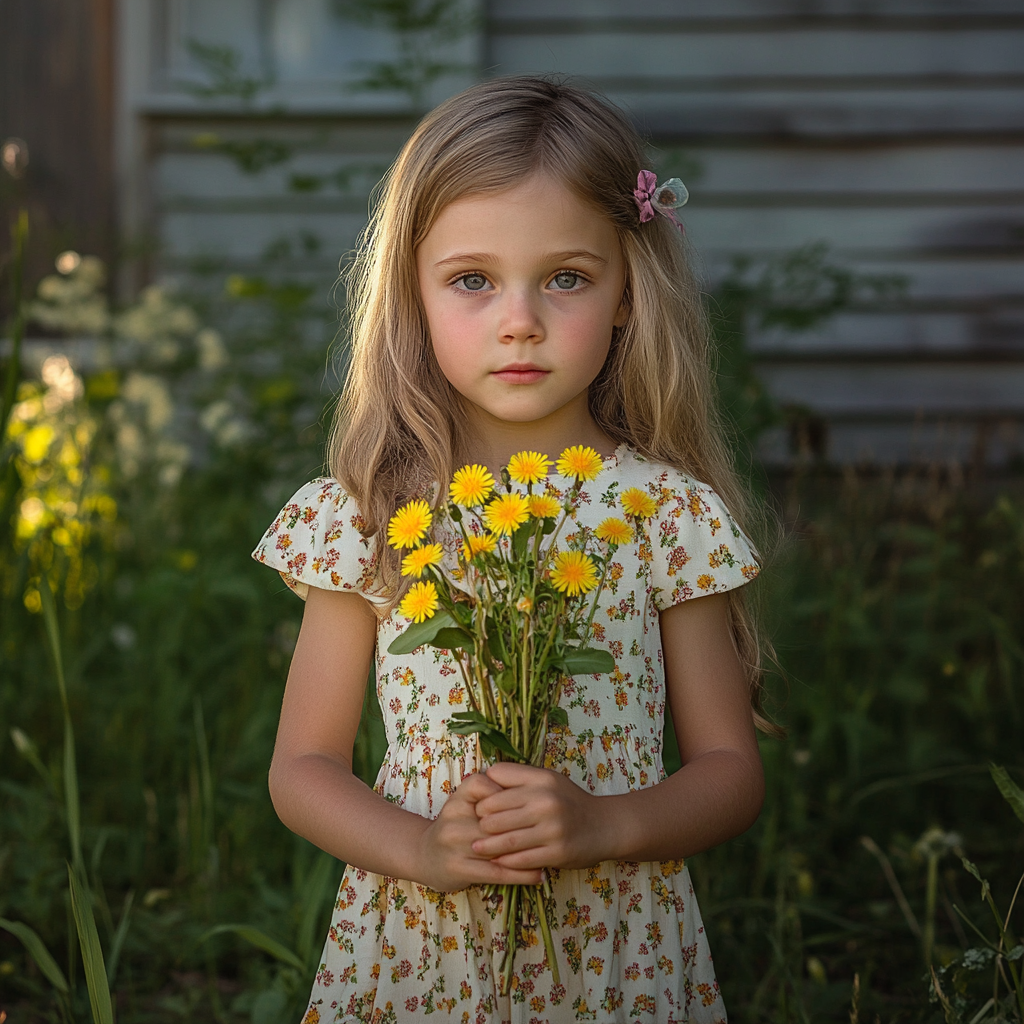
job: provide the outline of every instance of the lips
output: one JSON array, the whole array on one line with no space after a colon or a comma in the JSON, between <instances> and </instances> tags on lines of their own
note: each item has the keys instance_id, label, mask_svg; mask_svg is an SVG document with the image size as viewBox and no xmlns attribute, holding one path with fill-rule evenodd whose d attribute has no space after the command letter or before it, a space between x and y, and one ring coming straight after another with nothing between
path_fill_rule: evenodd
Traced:
<instances>
[{"instance_id":1,"label":"lips","mask_svg":"<svg viewBox=\"0 0 1024 1024\"><path fill-rule=\"evenodd\" d=\"M515 384L523 384L534 383L545 378L550 371L545 370L531 363L512 363L501 369L493 372L491 376L506 383Z\"/></svg>"}]
</instances>

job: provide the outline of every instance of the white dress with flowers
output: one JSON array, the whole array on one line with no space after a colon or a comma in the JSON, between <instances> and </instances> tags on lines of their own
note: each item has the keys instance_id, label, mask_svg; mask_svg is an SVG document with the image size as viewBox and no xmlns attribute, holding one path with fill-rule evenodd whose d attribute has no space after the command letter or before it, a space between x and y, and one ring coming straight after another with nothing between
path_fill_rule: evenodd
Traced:
<instances>
[{"instance_id":1,"label":"white dress with flowers","mask_svg":"<svg viewBox=\"0 0 1024 1024\"><path fill-rule=\"evenodd\" d=\"M442 1020L470 1024L544 1024L548 1022L721 1022L726 1016L689 874L683 862L606 862L585 870L550 871L557 910L551 921L561 983L554 985L540 940L516 953L512 992L503 998L497 988L503 949L499 895L489 900L478 886L452 893L350 867L343 878L304 1023ZM592 528L609 515L622 515L618 497L628 488L641 488L657 505L632 542L618 548L594 625L594 642L609 649L617 665L610 675L574 677L564 685L561 700L569 725L550 732L545 764L594 794L619 794L656 785L663 777L662 752L665 685L658 612L682 601L739 587L759 572L750 546L712 489L621 447L593 482L582 484L573 519ZM466 775L482 768L474 738L448 734L447 719L468 706L460 675L448 653L427 647L399 657L386 649L408 623L396 613L380 622L376 650L376 686L389 746L374 788L386 799L431 819ZM276 570L302 598L310 587L367 592L374 584L373 542L362 538L356 503L335 480L318 479L302 487L276 518L253 555ZM552 475L552 485L569 490L565 480Z\"/></svg>"}]
</instances>

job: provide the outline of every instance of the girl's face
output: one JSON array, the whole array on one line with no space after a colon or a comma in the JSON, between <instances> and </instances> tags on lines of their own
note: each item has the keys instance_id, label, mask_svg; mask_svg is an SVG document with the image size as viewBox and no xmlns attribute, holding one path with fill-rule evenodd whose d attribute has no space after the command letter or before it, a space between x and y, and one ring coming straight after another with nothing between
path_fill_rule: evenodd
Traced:
<instances>
[{"instance_id":1,"label":"girl's face","mask_svg":"<svg viewBox=\"0 0 1024 1024\"><path fill-rule=\"evenodd\" d=\"M603 443L587 407L587 389L602 367L609 351L613 326L622 325L628 313L623 304L625 266L616 232L610 221L550 177L538 173L507 192L472 196L453 202L443 210L416 251L419 286L437 361L449 382L464 397L473 428L487 448L504 447L503 440L513 436L512 449L529 444Z\"/></svg>"}]
</instances>

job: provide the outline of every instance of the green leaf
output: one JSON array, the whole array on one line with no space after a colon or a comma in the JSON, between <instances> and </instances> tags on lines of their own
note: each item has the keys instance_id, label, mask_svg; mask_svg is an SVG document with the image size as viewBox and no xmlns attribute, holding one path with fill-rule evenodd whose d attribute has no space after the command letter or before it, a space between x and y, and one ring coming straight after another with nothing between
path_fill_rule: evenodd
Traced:
<instances>
[{"instance_id":1,"label":"green leaf","mask_svg":"<svg viewBox=\"0 0 1024 1024\"><path fill-rule=\"evenodd\" d=\"M571 675L609 673L615 669L615 663L611 653L603 649L581 648L576 650L570 649L565 652L562 661L566 674Z\"/></svg>"},{"instance_id":2,"label":"green leaf","mask_svg":"<svg viewBox=\"0 0 1024 1024\"><path fill-rule=\"evenodd\" d=\"M1017 817L1024 823L1024 791L1013 782L1005 768L990 763L990 772L995 783Z\"/></svg>"},{"instance_id":3,"label":"green leaf","mask_svg":"<svg viewBox=\"0 0 1024 1024\"><path fill-rule=\"evenodd\" d=\"M515 748L504 734L492 724L483 719L481 714L473 712L457 713L461 721L452 723L451 719L448 724L448 731L454 734L463 735L480 734L482 744L486 743L521 762L525 760L520 752Z\"/></svg>"},{"instance_id":4,"label":"green leaf","mask_svg":"<svg viewBox=\"0 0 1024 1024\"><path fill-rule=\"evenodd\" d=\"M513 552L517 559L522 559L526 553L533 529L533 525L529 520L514 532L512 539Z\"/></svg>"},{"instance_id":5,"label":"green leaf","mask_svg":"<svg viewBox=\"0 0 1024 1024\"><path fill-rule=\"evenodd\" d=\"M306 966L298 956L292 951L254 926L242 924L222 924L210 929L202 935L199 941L204 942L218 934L233 933L282 962L302 972L306 972Z\"/></svg>"},{"instance_id":6,"label":"green leaf","mask_svg":"<svg viewBox=\"0 0 1024 1024\"><path fill-rule=\"evenodd\" d=\"M67 995L69 991L68 984L63 973L41 939L33 929L23 923L0 918L0 927L19 939L42 973L61 994Z\"/></svg>"},{"instance_id":7,"label":"green leaf","mask_svg":"<svg viewBox=\"0 0 1024 1024\"><path fill-rule=\"evenodd\" d=\"M448 650L465 649L472 649L474 645L472 638L464 629L447 627L440 630L430 643L437 648Z\"/></svg>"},{"instance_id":8,"label":"green leaf","mask_svg":"<svg viewBox=\"0 0 1024 1024\"><path fill-rule=\"evenodd\" d=\"M560 707L553 707L548 713L548 723L549 727L558 726L568 726L568 716L566 710Z\"/></svg>"},{"instance_id":9,"label":"green leaf","mask_svg":"<svg viewBox=\"0 0 1024 1024\"><path fill-rule=\"evenodd\" d=\"M78 877L72 866L68 864L69 887L72 909L79 941L94 1024L113 1024L113 1012L105 964L92 906L90 890L84 881Z\"/></svg>"},{"instance_id":10,"label":"green leaf","mask_svg":"<svg viewBox=\"0 0 1024 1024\"><path fill-rule=\"evenodd\" d=\"M450 719L455 719L464 722L472 722L489 725L489 721L483 713L476 711L461 712L453 713Z\"/></svg>"},{"instance_id":11,"label":"green leaf","mask_svg":"<svg viewBox=\"0 0 1024 1024\"><path fill-rule=\"evenodd\" d=\"M988 881L982 878L978 869L974 864L965 857L960 857L964 867L981 885L981 900L985 900L989 897L990 887Z\"/></svg>"},{"instance_id":12,"label":"green leaf","mask_svg":"<svg viewBox=\"0 0 1024 1024\"><path fill-rule=\"evenodd\" d=\"M517 688L517 683L514 671L510 669L507 669L498 674L495 681L500 691L506 694L512 694Z\"/></svg>"},{"instance_id":13,"label":"green leaf","mask_svg":"<svg viewBox=\"0 0 1024 1024\"><path fill-rule=\"evenodd\" d=\"M388 650L392 654L408 654L420 646L432 644L438 633L444 629L459 628L455 619L448 612L444 611L438 613L421 623L413 623L390 644Z\"/></svg>"}]
</instances>

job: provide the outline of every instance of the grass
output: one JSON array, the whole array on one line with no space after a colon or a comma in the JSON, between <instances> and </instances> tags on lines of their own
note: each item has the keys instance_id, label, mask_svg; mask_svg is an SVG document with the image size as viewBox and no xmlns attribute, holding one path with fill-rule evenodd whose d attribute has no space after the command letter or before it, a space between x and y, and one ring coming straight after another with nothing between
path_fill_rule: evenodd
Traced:
<instances>
[{"instance_id":1,"label":"grass","mask_svg":"<svg viewBox=\"0 0 1024 1024\"><path fill-rule=\"evenodd\" d=\"M197 304L202 321L220 324L230 358L218 370L204 369L189 338L142 341L110 331L122 360L86 375L84 395L30 421L23 405L5 442L0 547L0 920L0 1006L12 1024L104 1018L104 979L111 990L111 1014L122 1024L186 1020L265 1024L298 1019L314 972L341 866L283 828L269 804L266 775L288 662L302 608L274 574L250 561L248 552L295 485L320 470L323 358L308 329L309 293L236 277ZM1024 506L1020 478L968 486L949 470L899 475L809 473L774 482L787 537L761 583L780 659L770 683L774 712L790 738L762 741L769 793L760 822L743 837L691 860L691 866L731 1018L739 1022L863 1021L902 1022L1020 1020L1017 947L1024 834L1016 793L1024 774ZM160 395L134 372L165 381L192 458L179 477L168 459L125 463L125 423L140 432L147 453L169 452L168 441L124 395ZM383 751L381 720L369 697L355 757L360 775L372 780ZM745 392L744 417L762 424L775 415L756 392ZM39 387L22 383L17 402L43 405ZM51 521L31 519L46 504L65 510ZM30 537L13 534L29 520L41 524Z\"/></svg>"}]
</instances>

